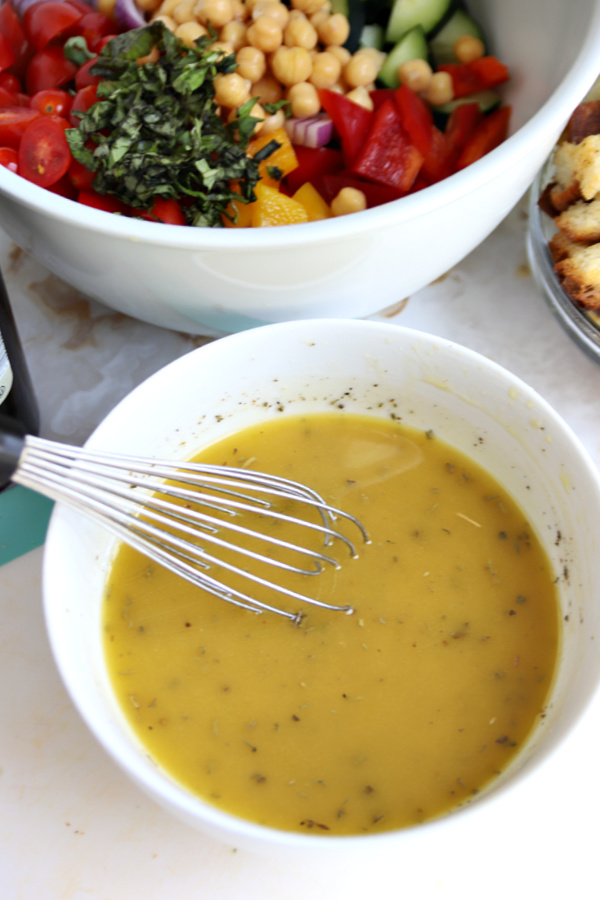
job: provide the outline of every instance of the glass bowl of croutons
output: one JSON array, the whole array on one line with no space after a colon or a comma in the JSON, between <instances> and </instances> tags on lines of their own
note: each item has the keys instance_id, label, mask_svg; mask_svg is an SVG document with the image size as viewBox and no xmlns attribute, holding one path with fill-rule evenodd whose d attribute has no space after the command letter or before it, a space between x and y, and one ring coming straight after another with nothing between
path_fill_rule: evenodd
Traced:
<instances>
[{"instance_id":1,"label":"glass bowl of croutons","mask_svg":"<svg viewBox=\"0 0 600 900\"><path fill-rule=\"evenodd\" d=\"M575 108L549 160L538 175L531 188L529 210L528 253L533 274L556 317L574 340L593 357L600 360L600 99L597 91Z\"/></svg>"}]
</instances>

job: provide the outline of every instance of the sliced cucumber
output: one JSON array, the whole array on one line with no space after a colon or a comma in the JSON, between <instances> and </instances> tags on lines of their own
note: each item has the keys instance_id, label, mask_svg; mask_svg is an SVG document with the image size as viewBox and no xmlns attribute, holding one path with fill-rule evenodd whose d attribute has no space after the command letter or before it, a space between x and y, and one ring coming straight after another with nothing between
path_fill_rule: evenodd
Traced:
<instances>
[{"instance_id":1,"label":"sliced cucumber","mask_svg":"<svg viewBox=\"0 0 600 900\"><path fill-rule=\"evenodd\" d=\"M462 9L457 9L440 29L429 39L431 55L436 66L455 61L454 46L457 39L465 35L475 37L483 42L484 38L482 30L476 21Z\"/></svg>"},{"instance_id":2,"label":"sliced cucumber","mask_svg":"<svg viewBox=\"0 0 600 900\"><path fill-rule=\"evenodd\" d=\"M429 50L423 26L417 25L404 34L388 54L386 59L379 73L378 80L387 87L396 88L399 84L397 73L399 66L408 61L416 58L427 59Z\"/></svg>"},{"instance_id":3,"label":"sliced cucumber","mask_svg":"<svg viewBox=\"0 0 600 900\"><path fill-rule=\"evenodd\" d=\"M394 0L386 31L386 42L395 45L403 34L419 24L427 34L442 23L452 4L452 0Z\"/></svg>"},{"instance_id":4,"label":"sliced cucumber","mask_svg":"<svg viewBox=\"0 0 600 900\"><path fill-rule=\"evenodd\" d=\"M365 24L366 13L364 0L332 0L331 6L333 13L342 13L348 20L350 27L350 34L344 46L353 54L358 48L360 37Z\"/></svg>"},{"instance_id":5,"label":"sliced cucumber","mask_svg":"<svg viewBox=\"0 0 600 900\"><path fill-rule=\"evenodd\" d=\"M483 113L488 113L500 104L500 95L492 89L488 89L465 96L451 101L436 108L436 113L448 116L459 106L474 102L478 103Z\"/></svg>"},{"instance_id":6,"label":"sliced cucumber","mask_svg":"<svg viewBox=\"0 0 600 900\"><path fill-rule=\"evenodd\" d=\"M368 47L383 51L385 34L383 26L376 24L368 24L363 27L359 41L359 48Z\"/></svg>"}]
</instances>

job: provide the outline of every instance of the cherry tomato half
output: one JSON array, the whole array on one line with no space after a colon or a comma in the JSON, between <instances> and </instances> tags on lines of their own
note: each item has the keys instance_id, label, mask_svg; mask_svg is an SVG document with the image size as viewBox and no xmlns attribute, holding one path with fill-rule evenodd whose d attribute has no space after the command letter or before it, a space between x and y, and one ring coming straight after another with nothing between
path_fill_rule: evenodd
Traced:
<instances>
[{"instance_id":1,"label":"cherry tomato half","mask_svg":"<svg viewBox=\"0 0 600 900\"><path fill-rule=\"evenodd\" d=\"M19 78L14 73L5 72L0 74L0 87L13 93L13 94L17 94L21 92L22 86Z\"/></svg>"},{"instance_id":2,"label":"cherry tomato half","mask_svg":"<svg viewBox=\"0 0 600 900\"><path fill-rule=\"evenodd\" d=\"M91 84L78 91L73 100L70 113L70 121L73 127L77 127L82 118L75 113L84 113L97 101L97 85Z\"/></svg>"},{"instance_id":3,"label":"cherry tomato half","mask_svg":"<svg viewBox=\"0 0 600 900\"><path fill-rule=\"evenodd\" d=\"M24 28L17 14L9 0L5 0L0 6L0 32L9 42L15 55L16 60L14 65L19 67L19 73L24 62L31 52L31 46L29 42Z\"/></svg>"},{"instance_id":4,"label":"cherry tomato half","mask_svg":"<svg viewBox=\"0 0 600 900\"><path fill-rule=\"evenodd\" d=\"M26 129L35 119L39 118L39 112L24 107L17 106L0 109L0 145L17 148Z\"/></svg>"},{"instance_id":5,"label":"cherry tomato half","mask_svg":"<svg viewBox=\"0 0 600 900\"><path fill-rule=\"evenodd\" d=\"M97 58L94 58L87 61L80 66L75 76L75 86L77 90L79 90L89 85L96 85L102 80L100 77L92 75L89 70L97 63Z\"/></svg>"},{"instance_id":6,"label":"cherry tomato half","mask_svg":"<svg viewBox=\"0 0 600 900\"><path fill-rule=\"evenodd\" d=\"M97 46L103 37L113 34L115 27L115 22L102 13L91 11L84 15L75 25L72 33L83 36L91 52L97 52Z\"/></svg>"},{"instance_id":7,"label":"cherry tomato half","mask_svg":"<svg viewBox=\"0 0 600 900\"><path fill-rule=\"evenodd\" d=\"M95 176L95 172L89 170L77 160L73 159L70 164L67 176L73 187L79 191L91 190Z\"/></svg>"},{"instance_id":8,"label":"cherry tomato half","mask_svg":"<svg viewBox=\"0 0 600 900\"><path fill-rule=\"evenodd\" d=\"M31 95L43 90L57 88L70 82L76 74L77 66L66 58L61 45L49 45L36 53L31 59L27 67L25 80L27 93Z\"/></svg>"},{"instance_id":9,"label":"cherry tomato half","mask_svg":"<svg viewBox=\"0 0 600 900\"><path fill-rule=\"evenodd\" d=\"M16 106L20 106L18 99L17 94L7 89L0 85L0 108Z\"/></svg>"},{"instance_id":10,"label":"cherry tomato half","mask_svg":"<svg viewBox=\"0 0 600 900\"><path fill-rule=\"evenodd\" d=\"M108 195L102 195L92 190L81 190L78 194L78 202L96 209L108 212L126 214L130 213L130 208L115 197Z\"/></svg>"},{"instance_id":11,"label":"cherry tomato half","mask_svg":"<svg viewBox=\"0 0 600 900\"><path fill-rule=\"evenodd\" d=\"M18 173L18 153L15 148L6 146L0 146L0 165L4 166L14 173Z\"/></svg>"},{"instance_id":12,"label":"cherry tomato half","mask_svg":"<svg viewBox=\"0 0 600 900\"><path fill-rule=\"evenodd\" d=\"M45 2L36 2L27 8L23 17L23 24L31 42L36 50L41 50L60 35L72 28L82 17L82 13L69 4L55 0L45 0Z\"/></svg>"},{"instance_id":13,"label":"cherry tomato half","mask_svg":"<svg viewBox=\"0 0 600 900\"><path fill-rule=\"evenodd\" d=\"M12 66L16 59L16 54L8 38L0 31L0 71L6 70Z\"/></svg>"},{"instance_id":14,"label":"cherry tomato half","mask_svg":"<svg viewBox=\"0 0 600 900\"><path fill-rule=\"evenodd\" d=\"M43 115L54 115L66 117L70 111L72 103L72 98L68 92L58 89L40 90L32 96L30 102L31 108L36 110Z\"/></svg>"},{"instance_id":15,"label":"cherry tomato half","mask_svg":"<svg viewBox=\"0 0 600 900\"><path fill-rule=\"evenodd\" d=\"M64 120L50 116L40 116L27 126L20 141L18 162L19 168L19 174L28 180L42 187L48 187L56 183L66 174L72 159L69 146L65 134Z\"/></svg>"},{"instance_id":16,"label":"cherry tomato half","mask_svg":"<svg viewBox=\"0 0 600 900\"><path fill-rule=\"evenodd\" d=\"M157 197L150 210L141 213L141 217L150 221L156 221L168 224L181 225L186 225L186 218L179 202L173 198L167 199Z\"/></svg>"}]
</instances>

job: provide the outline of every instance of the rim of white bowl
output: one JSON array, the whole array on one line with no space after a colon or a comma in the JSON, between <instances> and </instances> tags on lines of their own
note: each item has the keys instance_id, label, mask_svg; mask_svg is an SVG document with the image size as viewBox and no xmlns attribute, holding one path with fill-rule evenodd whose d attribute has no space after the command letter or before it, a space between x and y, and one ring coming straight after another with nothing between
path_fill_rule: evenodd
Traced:
<instances>
[{"instance_id":1,"label":"rim of white bowl","mask_svg":"<svg viewBox=\"0 0 600 900\"><path fill-rule=\"evenodd\" d=\"M509 797L524 777L531 777L543 767L567 738L568 734L558 737L533 770L528 766L516 768L511 777L497 785L493 782L478 799L418 826L367 835L320 836L281 830L257 824L221 810L188 791L159 769L148 767L140 773L138 752L125 734L107 736L104 713L90 709L85 692L81 690L76 667L62 652L64 635L59 616L52 614L57 602L53 600L61 591L51 584L51 542L54 523L62 511L57 506L51 517L42 573L43 605L48 637L55 663L74 705L99 744L132 780L160 804L178 812L179 817L196 820L205 831L212 827L228 835L228 840L249 840L259 845L293 849L333 849L358 844L362 847L382 846L400 840L405 843L445 826L448 820L462 819L487 809L493 797ZM476 367L484 367L489 373L510 381L511 385L536 404L540 412L568 438L579 458L581 471L585 471L600 493L600 474L585 446L566 421L537 390L505 367L482 354L455 341L390 323L362 320L329 318L302 320L270 324L248 331L235 333L198 348L173 361L140 384L113 408L88 439L85 445L97 449L107 448L101 433L113 416L118 418L141 395L156 396L155 384L164 379L165 369L187 369L199 354L209 360L224 344L247 344L262 332L274 332L274 341L281 332L333 332L339 341L341 329L368 331L399 335L409 342L427 342ZM582 718L600 687L596 684L579 709L572 727Z\"/></svg>"},{"instance_id":2,"label":"rim of white bowl","mask_svg":"<svg viewBox=\"0 0 600 900\"><path fill-rule=\"evenodd\" d=\"M123 217L90 208L41 188L0 166L0 198L3 193L33 209L40 209L57 220L70 222L78 227L148 244L182 248L220 250L287 247L340 239L426 214L433 208L444 206L466 191L470 194L501 171L513 168L539 142L538 131L541 124L558 135L579 99L583 97L597 76L597 47L600 42L600 0L596 0L590 20L585 41L575 61L559 86L536 113L500 146L466 169L437 184L409 196L357 214L307 224L261 229L185 228Z\"/></svg>"}]
</instances>

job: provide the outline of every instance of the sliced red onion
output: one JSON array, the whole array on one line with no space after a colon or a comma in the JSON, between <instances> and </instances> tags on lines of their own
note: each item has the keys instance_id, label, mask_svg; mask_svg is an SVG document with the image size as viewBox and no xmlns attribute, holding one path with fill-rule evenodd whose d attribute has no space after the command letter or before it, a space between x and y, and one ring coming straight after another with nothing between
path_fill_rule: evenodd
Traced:
<instances>
[{"instance_id":1,"label":"sliced red onion","mask_svg":"<svg viewBox=\"0 0 600 900\"><path fill-rule=\"evenodd\" d=\"M130 30L144 26L148 24L146 19L134 0L116 0L113 12L114 17L119 27L123 30Z\"/></svg>"},{"instance_id":2,"label":"sliced red onion","mask_svg":"<svg viewBox=\"0 0 600 900\"><path fill-rule=\"evenodd\" d=\"M300 145L312 148L316 148L324 146L330 142L333 136L333 121L324 113L317 116L308 118L300 119L291 118L286 120L285 125L288 136L293 144Z\"/></svg>"}]
</instances>

